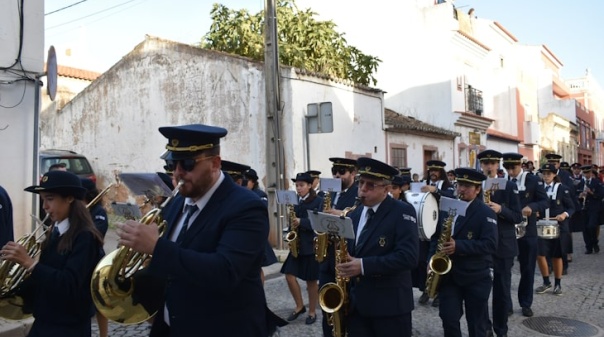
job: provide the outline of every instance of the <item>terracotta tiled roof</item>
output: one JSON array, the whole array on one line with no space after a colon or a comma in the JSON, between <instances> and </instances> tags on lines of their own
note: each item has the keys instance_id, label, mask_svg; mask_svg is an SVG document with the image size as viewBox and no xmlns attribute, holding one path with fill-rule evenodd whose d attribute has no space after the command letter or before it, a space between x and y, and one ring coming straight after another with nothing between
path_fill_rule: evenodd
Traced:
<instances>
[{"instance_id":1,"label":"terracotta tiled roof","mask_svg":"<svg viewBox=\"0 0 604 337\"><path fill-rule=\"evenodd\" d=\"M58 65L57 72L58 76L68 77L78 79L84 80L93 81L98 78L101 74L96 72L75 68L64 66ZM45 72L46 70L46 63L45 65Z\"/></svg>"},{"instance_id":2,"label":"terracotta tiled roof","mask_svg":"<svg viewBox=\"0 0 604 337\"><path fill-rule=\"evenodd\" d=\"M459 133L435 126L421 121L411 117L401 115L390 109L385 109L385 122L387 126L387 131L400 132L413 133L428 136L434 136L452 139L460 135Z\"/></svg>"}]
</instances>

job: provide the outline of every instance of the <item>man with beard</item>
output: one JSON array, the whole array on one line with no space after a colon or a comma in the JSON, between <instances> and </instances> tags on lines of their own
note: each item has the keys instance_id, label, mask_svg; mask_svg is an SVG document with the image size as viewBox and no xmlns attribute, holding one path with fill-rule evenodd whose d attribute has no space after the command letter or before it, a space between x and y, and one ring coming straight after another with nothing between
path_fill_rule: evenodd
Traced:
<instances>
[{"instance_id":1,"label":"man with beard","mask_svg":"<svg viewBox=\"0 0 604 337\"><path fill-rule=\"evenodd\" d=\"M163 217L167 223L167 228L161 237L157 227L132 220L118 225L119 244L138 252L152 255L151 263L145 268L152 277L165 281L165 289L152 295L160 296L163 303L154 320L150 336L197 336L202 328L204 334L212 336L250 336L265 337L269 335L266 301L260 275L260 270L269 229L267 208L255 193L237 184L226 174L221 171L220 139L228 133L224 128L198 124L160 127L159 132L168 139L165 152L162 156L177 182L179 193L163 211Z\"/></svg>"},{"instance_id":2,"label":"man with beard","mask_svg":"<svg viewBox=\"0 0 604 337\"><path fill-rule=\"evenodd\" d=\"M357 170L355 159L333 157L328 159L332 162L331 172L334 179L341 179L341 192L331 192L331 209L326 212L333 214L340 215L345 208L353 206L358 196L358 188L355 182L355 178ZM326 258L320 263L319 270L319 289L324 285L331 282L335 282L335 252L334 245L330 245L328 251ZM323 330L324 337L332 336L332 328L326 320L327 314L323 312L322 326Z\"/></svg>"}]
</instances>

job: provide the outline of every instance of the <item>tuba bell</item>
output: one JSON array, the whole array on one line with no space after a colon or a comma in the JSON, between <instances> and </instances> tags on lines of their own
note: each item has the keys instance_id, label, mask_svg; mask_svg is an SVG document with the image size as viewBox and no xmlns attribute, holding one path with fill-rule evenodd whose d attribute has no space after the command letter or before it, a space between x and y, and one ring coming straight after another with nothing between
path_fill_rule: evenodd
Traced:
<instances>
[{"instance_id":1,"label":"tuba bell","mask_svg":"<svg viewBox=\"0 0 604 337\"><path fill-rule=\"evenodd\" d=\"M152 317L159 308L154 305L144 305L135 298L136 279L132 276L146 267L152 256L136 252L129 248L123 246L103 257L94 270L91 281L91 292L93 301L98 311L102 313L105 317L112 321L124 324L135 324L143 322ZM157 208L152 209L138 221L149 226L153 223L158 223L160 237L167 227L166 221L162 219L161 213L164 207L177 195L180 188L184 182L180 181L167 199Z\"/></svg>"}]
</instances>

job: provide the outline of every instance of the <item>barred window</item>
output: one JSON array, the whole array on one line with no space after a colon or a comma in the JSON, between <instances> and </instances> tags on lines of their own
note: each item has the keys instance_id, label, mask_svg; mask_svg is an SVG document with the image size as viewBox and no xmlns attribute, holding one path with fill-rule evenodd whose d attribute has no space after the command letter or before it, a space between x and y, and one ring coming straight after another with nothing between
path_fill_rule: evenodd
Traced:
<instances>
[{"instance_id":1,"label":"barred window","mask_svg":"<svg viewBox=\"0 0 604 337\"><path fill-rule=\"evenodd\" d=\"M407 151L406 147L395 147L391 148L391 165L395 167L402 168L407 167Z\"/></svg>"}]
</instances>

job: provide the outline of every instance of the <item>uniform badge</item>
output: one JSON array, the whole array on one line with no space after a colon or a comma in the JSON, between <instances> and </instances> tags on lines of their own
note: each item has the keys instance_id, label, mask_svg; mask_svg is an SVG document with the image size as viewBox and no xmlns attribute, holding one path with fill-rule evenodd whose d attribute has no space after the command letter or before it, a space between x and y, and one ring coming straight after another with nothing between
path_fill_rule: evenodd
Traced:
<instances>
[{"instance_id":1,"label":"uniform badge","mask_svg":"<svg viewBox=\"0 0 604 337\"><path fill-rule=\"evenodd\" d=\"M177 139L173 139L172 138L171 143L173 147L177 147L179 144L179 140Z\"/></svg>"},{"instance_id":2,"label":"uniform badge","mask_svg":"<svg viewBox=\"0 0 604 337\"><path fill-rule=\"evenodd\" d=\"M380 236L380 237L378 241L379 246L381 247L385 247L386 245L386 237L384 236Z\"/></svg>"},{"instance_id":3,"label":"uniform badge","mask_svg":"<svg viewBox=\"0 0 604 337\"><path fill-rule=\"evenodd\" d=\"M530 193L528 191L525 196L526 200L527 199L530 197Z\"/></svg>"},{"instance_id":4,"label":"uniform badge","mask_svg":"<svg viewBox=\"0 0 604 337\"><path fill-rule=\"evenodd\" d=\"M556 200L556 204L559 205L561 204L561 201L560 200Z\"/></svg>"},{"instance_id":5,"label":"uniform badge","mask_svg":"<svg viewBox=\"0 0 604 337\"><path fill-rule=\"evenodd\" d=\"M473 236L473 232L471 231L469 231L467 235L467 239L470 240L471 240Z\"/></svg>"},{"instance_id":6,"label":"uniform badge","mask_svg":"<svg viewBox=\"0 0 604 337\"><path fill-rule=\"evenodd\" d=\"M44 182L48 181L48 176L44 176L42 179L42 182Z\"/></svg>"}]
</instances>

